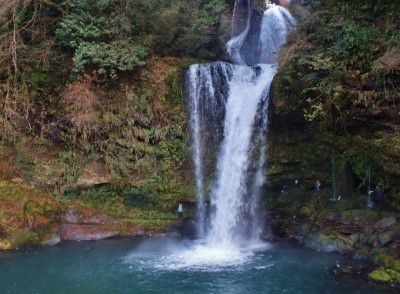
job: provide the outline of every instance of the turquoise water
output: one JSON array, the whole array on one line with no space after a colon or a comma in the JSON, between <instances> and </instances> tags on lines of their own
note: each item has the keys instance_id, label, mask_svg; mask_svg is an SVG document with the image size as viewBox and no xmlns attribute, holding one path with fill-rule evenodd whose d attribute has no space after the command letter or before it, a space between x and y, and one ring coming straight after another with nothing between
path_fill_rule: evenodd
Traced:
<instances>
[{"instance_id":1,"label":"turquoise water","mask_svg":"<svg viewBox=\"0 0 400 294\"><path fill-rule=\"evenodd\" d=\"M237 256L231 256L227 250L215 253L194 243L167 239L113 239L100 241L65 243L58 246L0 253L0 293L396 293L390 289L383 288L360 279L341 278L331 275L328 270L338 262L342 265L353 262L344 259L339 255L314 252L291 245L278 243L239 252Z\"/></svg>"}]
</instances>

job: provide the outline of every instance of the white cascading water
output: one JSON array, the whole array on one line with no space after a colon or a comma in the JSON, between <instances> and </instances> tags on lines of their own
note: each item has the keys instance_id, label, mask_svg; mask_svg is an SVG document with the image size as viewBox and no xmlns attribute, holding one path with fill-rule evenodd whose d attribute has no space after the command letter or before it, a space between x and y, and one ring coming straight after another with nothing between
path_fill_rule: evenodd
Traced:
<instances>
[{"instance_id":1,"label":"white cascading water","mask_svg":"<svg viewBox=\"0 0 400 294\"><path fill-rule=\"evenodd\" d=\"M248 195L248 182L255 180L247 178L250 161L251 142L257 111L267 95L275 70L272 65L261 65L256 69L245 66L236 66L232 79L228 83L230 91L226 106L226 111L224 125L224 137L218 157L215 186L211 194L211 203L215 210L211 223L211 228L207 237L208 244L212 246L232 247L243 244L244 239L248 239L248 235L255 235L248 231L255 220L251 220L252 215L244 213L251 210L246 207L251 206L251 195Z\"/></svg>"},{"instance_id":2,"label":"white cascading water","mask_svg":"<svg viewBox=\"0 0 400 294\"><path fill-rule=\"evenodd\" d=\"M260 63L274 63L276 54L278 53L279 49L284 42L287 34L295 25L294 20L288 11L284 8L280 6L268 4L270 8L265 11L262 19L260 36L259 40L261 45L261 56Z\"/></svg>"},{"instance_id":3,"label":"white cascading water","mask_svg":"<svg viewBox=\"0 0 400 294\"><path fill-rule=\"evenodd\" d=\"M232 30L231 39L226 43L227 50L232 60L236 64L240 64L244 66L245 62L240 52L240 51L244 43L250 29L251 22L252 4L252 0L237 0L235 2L232 20L232 27L231 32ZM243 18L242 12L243 14L243 6L247 4L247 8L245 11L246 17L245 26L238 34L238 25L239 19Z\"/></svg>"},{"instance_id":4,"label":"white cascading water","mask_svg":"<svg viewBox=\"0 0 400 294\"><path fill-rule=\"evenodd\" d=\"M275 71L275 56L280 46L284 43L287 32L293 27L295 23L289 12L280 6L270 5L264 13L260 27L259 44L260 49L254 59L260 62L255 66L244 66L246 58L242 56L241 49L251 28L252 0L236 0L232 27L236 32L226 46L235 65L223 62L191 65L187 73L186 98L189 110L189 124L192 142L192 155L195 168L196 186L198 200L199 232L209 256L211 251L217 248L222 250L211 258L216 259L221 252L225 259L226 252L248 246L249 242L259 240L262 227L259 210L259 194L265 178L263 168L265 164L268 94ZM217 145L216 164L211 184L206 184L204 172L204 158L211 153L207 148L210 141ZM234 23L240 8L248 18L242 23L243 29L238 33ZM205 195L209 195L211 205L208 212L205 203ZM204 253L202 247L195 250L191 256ZM209 214L211 219L209 223L205 220Z\"/></svg>"},{"instance_id":5,"label":"white cascading water","mask_svg":"<svg viewBox=\"0 0 400 294\"><path fill-rule=\"evenodd\" d=\"M189 122L189 126L191 134L193 150L192 151L192 157L194 164L194 173L196 181L196 187L199 236L204 236L206 225L206 211L204 191L203 160L203 145L205 144L201 134L205 132L204 127L207 123L210 132L213 132L211 141L217 145L222 136L221 122L224 116L225 103L227 99L229 88L226 82L229 81L232 76L234 65L221 62L216 62L211 64L193 65L189 68L188 75L188 82L186 86L188 95L187 103L190 115ZM208 146L212 143L208 141Z\"/></svg>"}]
</instances>

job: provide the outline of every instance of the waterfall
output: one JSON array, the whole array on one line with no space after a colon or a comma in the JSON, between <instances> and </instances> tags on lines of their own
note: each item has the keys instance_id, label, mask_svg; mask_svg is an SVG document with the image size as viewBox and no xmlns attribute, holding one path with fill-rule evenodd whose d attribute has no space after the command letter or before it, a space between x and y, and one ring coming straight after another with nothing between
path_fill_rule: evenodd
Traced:
<instances>
[{"instance_id":1,"label":"waterfall","mask_svg":"<svg viewBox=\"0 0 400 294\"><path fill-rule=\"evenodd\" d=\"M269 4L271 7L264 12L261 24L261 31L260 35L261 51L260 62L266 63L270 63L275 62L275 58L281 46L285 41L286 36L289 31L294 27L295 23L293 19L288 11L282 7L274 5Z\"/></svg>"},{"instance_id":2,"label":"waterfall","mask_svg":"<svg viewBox=\"0 0 400 294\"><path fill-rule=\"evenodd\" d=\"M374 191L371 191L371 171L370 167L366 167L366 171L367 185L367 200L366 207L368 208L372 208L373 206L371 199L371 193Z\"/></svg>"},{"instance_id":3,"label":"waterfall","mask_svg":"<svg viewBox=\"0 0 400 294\"><path fill-rule=\"evenodd\" d=\"M336 175L336 170L335 159L333 155L331 155L332 169L332 196L330 200L333 201L337 201L337 191L336 182L337 184Z\"/></svg>"},{"instance_id":4,"label":"waterfall","mask_svg":"<svg viewBox=\"0 0 400 294\"><path fill-rule=\"evenodd\" d=\"M332 194L329 200L334 202L335 201L339 201L344 198L349 199L353 196L353 186L354 188L353 179L353 174L348 162L343 155L339 154L333 155L332 153L331 158L331 164L332 174L331 178L332 186Z\"/></svg>"},{"instance_id":5,"label":"waterfall","mask_svg":"<svg viewBox=\"0 0 400 294\"><path fill-rule=\"evenodd\" d=\"M225 105L229 91L228 82L232 76L234 66L230 64L221 62L217 62L209 64L201 64L193 65L189 68L186 88L188 97L187 102L190 116L189 123L192 145L192 156L194 164L194 172L196 184L197 205L199 228L199 236L204 236L206 221L206 209L204 191L203 159L204 145L218 145L223 133L222 124L225 113ZM202 134L206 133L210 134L211 139L206 141L204 137L202 138Z\"/></svg>"},{"instance_id":6,"label":"waterfall","mask_svg":"<svg viewBox=\"0 0 400 294\"><path fill-rule=\"evenodd\" d=\"M241 243L242 239L248 237L248 225L254 222L249 215L242 213L246 211L246 206L252 206L251 199L248 195L248 182L256 179L247 178L250 161L251 140L254 128L257 111L259 104L265 101L275 70L272 65L260 65L258 69L259 75L253 68L244 66L237 66L232 79L229 84L230 92L227 102L224 126L224 137L218 157L216 177L216 182L211 195L212 205L216 211L212 220L210 233L208 237L210 244L214 245L221 244L225 246L230 246Z\"/></svg>"},{"instance_id":7,"label":"waterfall","mask_svg":"<svg viewBox=\"0 0 400 294\"><path fill-rule=\"evenodd\" d=\"M260 191L264 183L265 177L263 170L265 163L268 96L271 83L276 70L275 61L275 54L284 41L286 34L295 24L289 12L280 6L272 5L263 13L257 47L263 49L253 51L251 60L259 60L258 64L251 66L245 65L246 59L240 50L245 43L252 25L253 6L251 0L237 0L234 7L231 39L227 44L228 53L235 64L220 62L193 65L187 70L185 95L189 113L189 127L191 140L198 209L199 233L209 247L236 248L241 247L251 240L259 240L262 229L260 214ZM212 206L206 207L205 202L208 197ZM210 221L205 220L209 217Z\"/></svg>"},{"instance_id":8,"label":"waterfall","mask_svg":"<svg viewBox=\"0 0 400 294\"><path fill-rule=\"evenodd\" d=\"M240 51L244 43L250 29L252 9L252 0L237 0L235 2L232 20L232 31L231 38L226 45L228 53L231 57L232 61L237 64L245 64L244 60L240 53ZM243 9L246 16L245 26L241 32L236 36L237 32L240 28L240 21L243 16Z\"/></svg>"}]
</instances>

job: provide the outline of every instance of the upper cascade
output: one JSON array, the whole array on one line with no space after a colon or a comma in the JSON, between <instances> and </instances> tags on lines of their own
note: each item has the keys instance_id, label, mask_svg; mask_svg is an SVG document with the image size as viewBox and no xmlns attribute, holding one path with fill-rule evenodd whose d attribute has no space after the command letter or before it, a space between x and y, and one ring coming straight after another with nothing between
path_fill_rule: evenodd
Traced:
<instances>
[{"instance_id":1,"label":"upper cascade","mask_svg":"<svg viewBox=\"0 0 400 294\"><path fill-rule=\"evenodd\" d=\"M266 0L265 3L266 9L271 8L276 6L276 4L272 3L268 0Z\"/></svg>"},{"instance_id":2,"label":"upper cascade","mask_svg":"<svg viewBox=\"0 0 400 294\"><path fill-rule=\"evenodd\" d=\"M293 29L296 24L295 21L289 12L289 11L282 7L274 4L268 4L270 5L267 10L264 11L262 20L260 33L259 40L261 50L258 57L259 59L259 63L276 63L276 56L280 48L284 43L286 39L286 35Z\"/></svg>"},{"instance_id":3,"label":"upper cascade","mask_svg":"<svg viewBox=\"0 0 400 294\"><path fill-rule=\"evenodd\" d=\"M266 1L266 9L263 14L261 22L254 18L253 6L251 0L236 0L232 20L232 34L231 39L226 43L226 48L234 64L247 65L264 63L271 64L276 62L276 56L280 47L285 41L286 36L294 27L296 23L289 11L282 7Z\"/></svg>"}]
</instances>

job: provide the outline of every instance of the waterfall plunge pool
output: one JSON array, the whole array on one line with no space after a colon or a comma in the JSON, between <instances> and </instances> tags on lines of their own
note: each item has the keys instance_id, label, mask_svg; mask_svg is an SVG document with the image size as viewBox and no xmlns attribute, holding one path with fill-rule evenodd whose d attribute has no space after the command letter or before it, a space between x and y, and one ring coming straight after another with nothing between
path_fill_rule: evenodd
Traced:
<instances>
[{"instance_id":1,"label":"waterfall plunge pool","mask_svg":"<svg viewBox=\"0 0 400 294\"><path fill-rule=\"evenodd\" d=\"M397 293L394 289L382 288L359 278L352 279L332 275L329 269L338 264L350 264L354 267L363 265L355 261L345 259L341 255L316 252L285 243L273 243L238 251L218 248L207 248L193 241L177 240L165 238L137 238L133 239L112 239L97 241L64 243L54 247L44 247L0 253L0 293L242 293Z\"/></svg>"}]
</instances>

